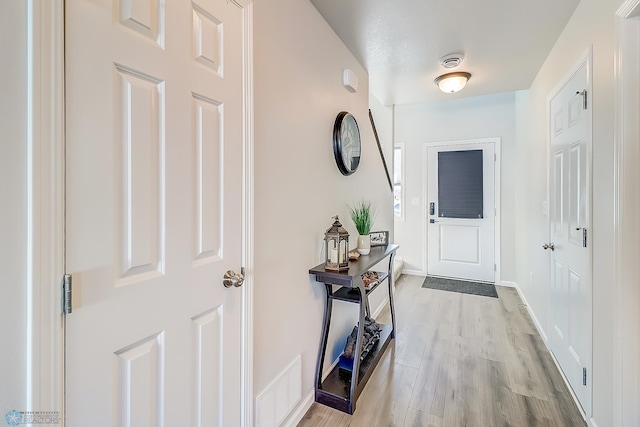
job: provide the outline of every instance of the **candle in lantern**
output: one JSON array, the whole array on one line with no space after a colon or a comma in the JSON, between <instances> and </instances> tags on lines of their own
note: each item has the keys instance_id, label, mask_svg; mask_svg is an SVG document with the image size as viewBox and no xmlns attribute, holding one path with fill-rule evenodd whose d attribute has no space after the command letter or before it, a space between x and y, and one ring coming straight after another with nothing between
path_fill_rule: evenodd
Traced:
<instances>
[{"instance_id":1,"label":"candle in lantern","mask_svg":"<svg viewBox=\"0 0 640 427\"><path fill-rule=\"evenodd\" d=\"M330 255L329 259L331 263L338 263L338 253L337 248L330 248Z\"/></svg>"}]
</instances>

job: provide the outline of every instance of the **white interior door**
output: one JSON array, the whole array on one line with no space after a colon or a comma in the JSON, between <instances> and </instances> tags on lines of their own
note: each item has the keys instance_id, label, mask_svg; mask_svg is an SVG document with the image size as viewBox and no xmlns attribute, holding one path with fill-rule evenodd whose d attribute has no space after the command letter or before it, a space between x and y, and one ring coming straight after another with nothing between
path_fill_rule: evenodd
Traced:
<instances>
[{"instance_id":1,"label":"white interior door","mask_svg":"<svg viewBox=\"0 0 640 427\"><path fill-rule=\"evenodd\" d=\"M101 426L240 426L241 396L241 289L223 287L222 278L226 270L240 271L242 250L242 219L243 11L227 0L66 0L66 106L67 132L66 269L74 278L74 311L66 319L66 425L70 427Z\"/></svg>"},{"instance_id":2,"label":"white interior door","mask_svg":"<svg viewBox=\"0 0 640 427\"><path fill-rule=\"evenodd\" d=\"M588 101L588 65L586 61L550 101L550 193L550 238L553 249L549 248L551 293L550 298L552 326L550 333L550 346L571 386L587 414L590 414L590 380L584 381L584 370L590 366L591 344L591 269L588 245L590 218L590 166L589 151L591 134L590 115Z\"/></svg>"},{"instance_id":3,"label":"white interior door","mask_svg":"<svg viewBox=\"0 0 640 427\"><path fill-rule=\"evenodd\" d=\"M488 282L495 281L495 150L494 142L434 146L427 148L427 216L428 220L427 237L427 275Z\"/></svg>"}]
</instances>

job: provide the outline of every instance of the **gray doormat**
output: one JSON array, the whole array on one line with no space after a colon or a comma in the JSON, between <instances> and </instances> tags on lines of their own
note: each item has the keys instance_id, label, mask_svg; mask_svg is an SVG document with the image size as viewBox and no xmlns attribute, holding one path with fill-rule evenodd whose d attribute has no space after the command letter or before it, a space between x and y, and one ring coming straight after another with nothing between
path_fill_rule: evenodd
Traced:
<instances>
[{"instance_id":1,"label":"gray doormat","mask_svg":"<svg viewBox=\"0 0 640 427\"><path fill-rule=\"evenodd\" d=\"M454 292L456 292L497 298L499 298L494 285L485 283L473 282L451 279L427 276L424 281L422 287Z\"/></svg>"}]
</instances>

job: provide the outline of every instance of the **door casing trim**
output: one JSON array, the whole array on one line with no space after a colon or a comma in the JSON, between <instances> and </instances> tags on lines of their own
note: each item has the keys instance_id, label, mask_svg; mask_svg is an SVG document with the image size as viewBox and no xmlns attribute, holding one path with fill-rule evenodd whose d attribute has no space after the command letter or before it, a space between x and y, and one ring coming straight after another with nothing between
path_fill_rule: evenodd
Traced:
<instances>
[{"instance_id":1,"label":"door casing trim","mask_svg":"<svg viewBox=\"0 0 640 427\"><path fill-rule=\"evenodd\" d=\"M615 14L616 35L614 57L615 110L614 141L614 236L615 242L614 257L616 261L614 279L615 294L614 307L614 355L613 378L614 384L613 403L614 425L637 425L640 421L640 412L637 403L640 398L640 370L637 361L640 356L640 315L637 309L640 302L640 292L637 287L637 277L640 272L637 260L640 255L640 227L636 224L640 200L637 189L640 178L637 167L640 160L640 130L636 119L640 113L640 83L638 83L640 35L640 0L626 0Z\"/></svg>"},{"instance_id":2,"label":"door casing trim","mask_svg":"<svg viewBox=\"0 0 640 427\"><path fill-rule=\"evenodd\" d=\"M27 7L27 187L27 278L26 288L27 293L26 404L30 411L55 411L64 419L64 322L61 303L61 283L64 272L64 148L64 0L41 1L27 0Z\"/></svg>"},{"instance_id":3,"label":"door casing trim","mask_svg":"<svg viewBox=\"0 0 640 427\"><path fill-rule=\"evenodd\" d=\"M254 118L253 53L253 0L244 0L239 4L243 10L243 92L244 100L243 123L243 181L242 185L243 201L242 225L243 243L242 259L245 270L245 281L242 287L242 315L243 323L242 327L241 374L241 425L245 427L254 426L253 356L254 330L253 326L254 300Z\"/></svg>"}]
</instances>

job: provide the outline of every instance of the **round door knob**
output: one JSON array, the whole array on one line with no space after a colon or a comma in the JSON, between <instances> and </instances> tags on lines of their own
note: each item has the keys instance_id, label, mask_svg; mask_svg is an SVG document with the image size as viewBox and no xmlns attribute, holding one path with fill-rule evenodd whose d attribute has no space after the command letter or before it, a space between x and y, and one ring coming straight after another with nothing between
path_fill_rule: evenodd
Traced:
<instances>
[{"instance_id":1,"label":"round door knob","mask_svg":"<svg viewBox=\"0 0 640 427\"><path fill-rule=\"evenodd\" d=\"M553 251L554 251L555 248L553 243L546 243L542 246L545 250L549 249Z\"/></svg>"},{"instance_id":2,"label":"round door knob","mask_svg":"<svg viewBox=\"0 0 640 427\"><path fill-rule=\"evenodd\" d=\"M223 276L223 285L227 288L232 287L239 287L243 284L244 280L243 274L237 273L229 269Z\"/></svg>"}]
</instances>

